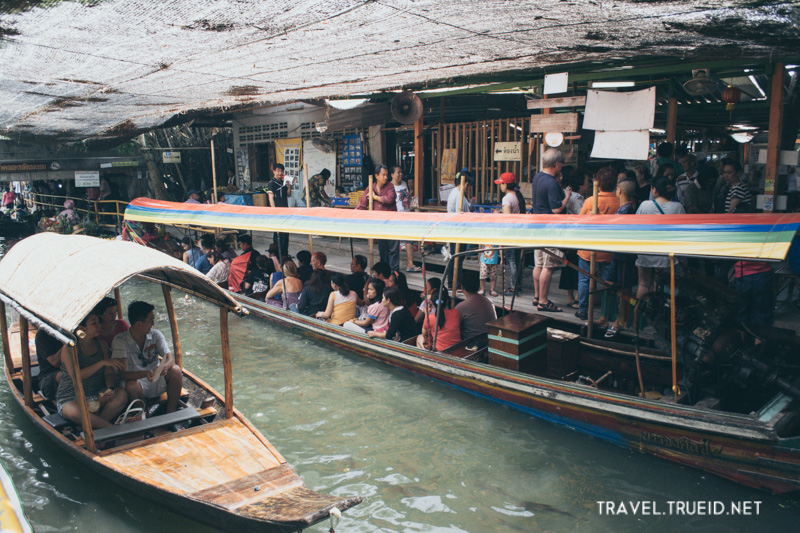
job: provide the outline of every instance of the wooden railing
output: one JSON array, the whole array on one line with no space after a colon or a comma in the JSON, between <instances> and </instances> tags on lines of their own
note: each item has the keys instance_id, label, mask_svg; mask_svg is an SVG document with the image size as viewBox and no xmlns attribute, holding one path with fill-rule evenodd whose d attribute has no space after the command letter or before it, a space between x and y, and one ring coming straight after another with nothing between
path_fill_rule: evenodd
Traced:
<instances>
[{"instance_id":1,"label":"wooden railing","mask_svg":"<svg viewBox=\"0 0 800 533\"><path fill-rule=\"evenodd\" d=\"M53 209L57 214L64 210L64 202L71 199L75 204L74 211L80 214L82 220L87 214L94 213L98 223L101 227L115 231L121 230L125 209L129 203L121 200L96 200L60 195L38 193L30 191L22 193L27 208L36 210Z\"/></svg>"}]
</instances>

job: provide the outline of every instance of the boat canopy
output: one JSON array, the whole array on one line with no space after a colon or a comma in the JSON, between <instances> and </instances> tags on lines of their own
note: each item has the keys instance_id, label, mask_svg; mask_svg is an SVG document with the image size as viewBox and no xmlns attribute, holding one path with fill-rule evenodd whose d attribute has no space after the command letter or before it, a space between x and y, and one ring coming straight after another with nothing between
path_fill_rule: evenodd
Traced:
<instances>
[{"instance_id":1,"label":"boat canopy","mask_svg":"<svg viewBox=\"0 0 800 533\"><path fill-rule=\"evenodd\" d=\"M83 319L110 291L132 277L139 276L152 281L168 284L193 293L219 306L241 313L241 306L225 291L192 267L165 254L130 242L112 241L87 236L41 233L20 241L10 249L0 263L0 296L64 333L71 335Z\"/></svg>"},{"instance_id":2,"label":"boat canopy","mask_svg":"<svg viewBox=\"0 0 800 533\"><path fill-rule=\"evenodd\" d=\"M139 197L131 202L125 212L126 220L133 221L270 232L280 232L356 238L510 246L514 247L576 249L625 253L696 256L775 260L783 260L800 226L800 214L635 215L548 215L467 213L449 214L445 213L369 211L334 208L272 208L218 204L212 205L170 202Z\"/></svg>"}]
</instances>

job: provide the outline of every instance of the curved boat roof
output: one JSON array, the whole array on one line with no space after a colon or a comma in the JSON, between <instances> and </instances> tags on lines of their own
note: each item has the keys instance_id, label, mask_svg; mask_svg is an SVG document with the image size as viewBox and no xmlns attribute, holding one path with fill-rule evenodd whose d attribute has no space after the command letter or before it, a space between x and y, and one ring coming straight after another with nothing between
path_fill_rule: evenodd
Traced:
<instances>
[{"instance_id":1,"label":"curved boat roof","mask_svg":"<svg viewBox=\"0 0 800 533\"><path fill-rule=\"evenodd\" d=\"M450 214L444 213L371 211L334 208L272 208L219 204L213 205L180 203L139 198L130 202L124 217L131 221L216 227L257 231L270 231L343 237L494 245L537 248L546 247L603 251L620 253L667 254L753 259L782 260L800 226L800 214L626 215L550 215L466 213Z\"/></svg>"},{"instance_id":2,"label":"curved boat roof","mask_svg":"<svg viewBox=\"0 0 800 533\"><path fill-rule=\"evenodd\" d=\"M52 233L41 233L22 240L11 248L0 263L0 292L28 311L64 332L72 333L98 302L117 286L134 276L141 276L152 281L166 283L191 292L218 305L240 313L241 307L228 293L192 267L165 254L130 242L112 241L81 235L63 235Z\"/></svg>"}]
</instances>

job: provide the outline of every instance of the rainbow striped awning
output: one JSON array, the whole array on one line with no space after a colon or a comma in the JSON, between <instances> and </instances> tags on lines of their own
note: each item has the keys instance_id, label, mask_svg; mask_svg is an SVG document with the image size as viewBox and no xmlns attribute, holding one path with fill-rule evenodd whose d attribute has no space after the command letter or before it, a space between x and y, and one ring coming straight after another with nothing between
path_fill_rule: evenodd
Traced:
<instances>
[{"instance_id":1,"label":"rainbow striped awning","mask_svg":"<svg viewBox=\"0 0 800 533\"><path fill-rule=\"evenodd\" d=\"M180 203L138 198L131 202L125 212L125 220L166 224L181 224L203 227L344 237L386 239L406 241L443 242L540 248L580 249L624 253L667 254L777 260L783 259L800 226L800 214L664 215L547 215L467 213L452 214L440 213L371 211L330 208L274 208L219 204L213 205Z\"/></svg>"}]
</instances>

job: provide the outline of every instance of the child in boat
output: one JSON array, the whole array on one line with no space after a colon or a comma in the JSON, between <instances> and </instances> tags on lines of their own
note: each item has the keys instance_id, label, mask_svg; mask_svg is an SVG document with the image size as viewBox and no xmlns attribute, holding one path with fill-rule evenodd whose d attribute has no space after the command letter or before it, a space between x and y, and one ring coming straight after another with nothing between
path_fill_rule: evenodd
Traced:
<instances>
[{"instance_id":1,"label":"child in boat","mask_svg":"<svg viewBox=\"0 0 800 533\"><path fill-rule=\"evenodd\" d=\"M416 344L418 348L430 349L433 344L434 336L436 339L436 351L442 351L461 341L460 326L460 314L458 310L454 309L448 309L450 301L448 293L442 293L441 299L434 301L435 305L440 307L439 315L437 320L436 306L432 308L423 325L422 332L417 338Z\"/></svg>"},{"instance_id":2,"label":"child in boat","mask_svg":"<svg viewBox=\"0 0 800 533\"><path fill-rule=\"evenodd\" d=\"M409 310L402 305L401 296L399 290L395 287L386 287L383 294L382 305L389 310L389 324L386 332L370 331L366 333L371 337L375 337L401 341L415 337L419 332L418 326L415 321Z\"/></svg>"},{"instance_id":3,"label":"child in boat","mask_svg":"<svg viewBox=\"0 0 800 533\"><path fill-rule=\"evenodd\" d=\"M343 325L345 329L362 333L367 333L367 331L385 332L388 327L389 317L389 309L381 304L385 287L384 282L376 278L370 278L367 283L367 294L366 294L368 305L361 317L347 321Z\"/></svg>"},{"instance_id":4,"label":"child in boat","mask_svg":"<svg viewBox=\"0 0 800 533\"><path fill-rule=\"evenodd\" d=\"M496 245L487 244L483 244L484 250L481 254L480 261L480 286L479 295L484 295L486 287L486 279L490 280L490 296L498 296L496 289L497 267L500 260L500 253Z\"/></svg>"},{"instance_id":5,"label":"child in boat","mask_svg":"<svg viewBox=\"0 0 800 533\"><path fill-rule=\"evenodd\" d=\"M97 313L93 310L80 323L78 330L84 334L78 338L76 349L81 379L85 396L89 405L91 424L93 428L103 428L112 426L111 422L125 407L128 397L125 390L114 387L117 372L125 369L125 362L110 358L108 346L97 338L100 330L100 323ZM67 350L62 350L62 376L58 386L56 396L58 411L61 416L77 424L81 424L81 411L76 400L73 371Z\"/></svg>"},{"instance_id":6,"label":"child in boat","mask_svg":"<svg viewBox=\"0 0 800 533\"><path fill-rule=\"evenodd\" d=\"M329 296L326 310L317 312L315 318L327 319L328 322L335 325L341 325L350 320L356 318L356 306L357 294L348 287L344 274L340 273L334 273L330 282L332 290Z\"/></svg>"},{"instance_id":7,"label":"child in boat","mask_svg":"<svg viewBox=\"0 0 800 533\"><path fill-rule=\"evenodd\" d=\"M183 374L180 367L176 365L169 347L162 333L153 327L155 320L153 305L140 301L134 301L128 307L128 319L131 326L129 330L117 336L112 343L112 356L114 360L121 361L122 367L120 375L126 382L126 390L131 399L157 398L166 391L167 395L167 413L176 411L182 385Z\"/></svg>"}]
</instances>

